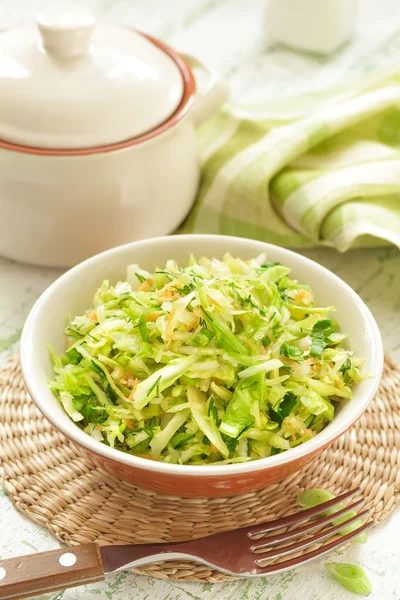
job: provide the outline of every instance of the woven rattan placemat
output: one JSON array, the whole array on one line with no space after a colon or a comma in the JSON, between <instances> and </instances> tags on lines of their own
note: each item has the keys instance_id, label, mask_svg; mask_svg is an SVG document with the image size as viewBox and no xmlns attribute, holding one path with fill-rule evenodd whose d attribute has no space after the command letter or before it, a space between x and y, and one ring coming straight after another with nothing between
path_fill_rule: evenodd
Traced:
<instances>
[{"instance_id":1,"label":"woven rattan placemat","mask_svg":"<svg viewBox=\"0 0 400 600\"><path fill-rule=\"evenodd\" d=\"M86 458L49 424L36 408L25 387L17 358L13 358L0 376L0 461L2 472L2 485L17 507L33 520L49 529L62 541L72 545L96 540L102 543L136 543L184 540L252 524L285 515L294 510L296 495L304 488L323 487L336 494L359 485L376 524L386 518L400 499L400 370L387 357L383 378L376 397L355 426L304 469L282 481L260 491L229 498L201 499L186 499L164 496L128 485L95 468ZM233 578L194 563L168 562L146 566L135 572L166 579L215 582Z\"/></svg>"}]
</instances>

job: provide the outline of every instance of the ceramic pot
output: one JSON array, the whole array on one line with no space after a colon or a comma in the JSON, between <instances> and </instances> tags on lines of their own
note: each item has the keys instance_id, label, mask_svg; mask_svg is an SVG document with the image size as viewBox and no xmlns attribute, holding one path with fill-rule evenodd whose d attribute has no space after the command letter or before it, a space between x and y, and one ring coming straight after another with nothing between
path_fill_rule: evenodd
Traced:
<instances>
[{"instance_id":1,"label":"ceramic pot","mask_svg":"<svg viewBox=\"0 0 400 600\"><path fill-rule=\"evenodd\" d=\"M76 7L54 7L40 14L36 25L25 25L0 33L0 75L2 82L0 101L0 254L17 260L41 265L69 267L98 252L130 241L171 233L186 216L194 200L199 180L199 167L196 151L195 127L215 112L227 97L227 84L216 74L191 57L182 56L157 39L123 27L96 22L91 13ZM204 93L197 91L194 73L190 65L205 72L208 84Z\"/></svg>"}]
</instances>

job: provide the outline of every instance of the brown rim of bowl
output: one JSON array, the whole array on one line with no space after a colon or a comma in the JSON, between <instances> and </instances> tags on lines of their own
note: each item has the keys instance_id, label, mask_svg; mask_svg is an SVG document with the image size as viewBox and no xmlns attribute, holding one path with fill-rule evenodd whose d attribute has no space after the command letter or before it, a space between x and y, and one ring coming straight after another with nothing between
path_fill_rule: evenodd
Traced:
<instances>
[{"instance_id":1,"label":"brown rim of bowl","mask_svg":"<svg viewBox=\"0 0 400 600\"><path fill-rule=\"evenodd\" d=\"M12 151L30 154L52 156L79 156L110 152L119 150L145 142L163 133L178 123L187 113L193 102L196 89L196 83L192 70L188 64L180 54L158 39L139 31L136 32L146 38L169 56L177 65L181 73L184 84L184 89L181 103L173 114L155 128L140 135L123 141L110 144L79 149L51 149L27 146L12 143L6 141L0 140L0 148Z\"/></svg>"}]
</instances>

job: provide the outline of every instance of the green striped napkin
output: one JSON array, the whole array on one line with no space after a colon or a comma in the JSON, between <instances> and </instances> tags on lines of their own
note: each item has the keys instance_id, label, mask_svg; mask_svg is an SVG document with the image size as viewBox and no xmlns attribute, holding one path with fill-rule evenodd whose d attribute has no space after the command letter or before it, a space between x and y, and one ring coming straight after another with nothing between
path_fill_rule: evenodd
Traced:
<instances>
[{"instance_id":1,"label":"green striped napkin","mask_svg":"<svg viewBox=\"0 0 400 600\"><path fill-rule=\"evenodd\" d=\"M400 244L400 74L392 71L373 75L333 91L266 102L260 105L242 107L231 103L197 130L202 167L202 180L197 199L187 219L178 232L227 234L258 239L290 247L304 247L319 244L336 247L342 252L353 246Z\"/></svg>"}]
</instances>

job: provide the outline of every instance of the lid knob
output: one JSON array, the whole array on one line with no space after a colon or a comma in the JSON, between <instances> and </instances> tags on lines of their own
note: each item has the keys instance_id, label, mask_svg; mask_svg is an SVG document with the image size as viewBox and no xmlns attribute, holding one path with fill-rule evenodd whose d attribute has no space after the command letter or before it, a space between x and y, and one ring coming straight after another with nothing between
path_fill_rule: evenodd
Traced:
<instances>
[{"instance_id":1,"label":"lid knob","mask_svg":"<svg viewBox=\"0 0 400 600\"><path fill-rule=\"evenodd\" d=\"M72 58L84 54L89 50L91 35L96 23L94 15L86 8L82 6L72 4L52 7L43 11L38 15L37 24L42 37L43 45L46 51L58 58Z\"/></svg>"}]
</instances>

